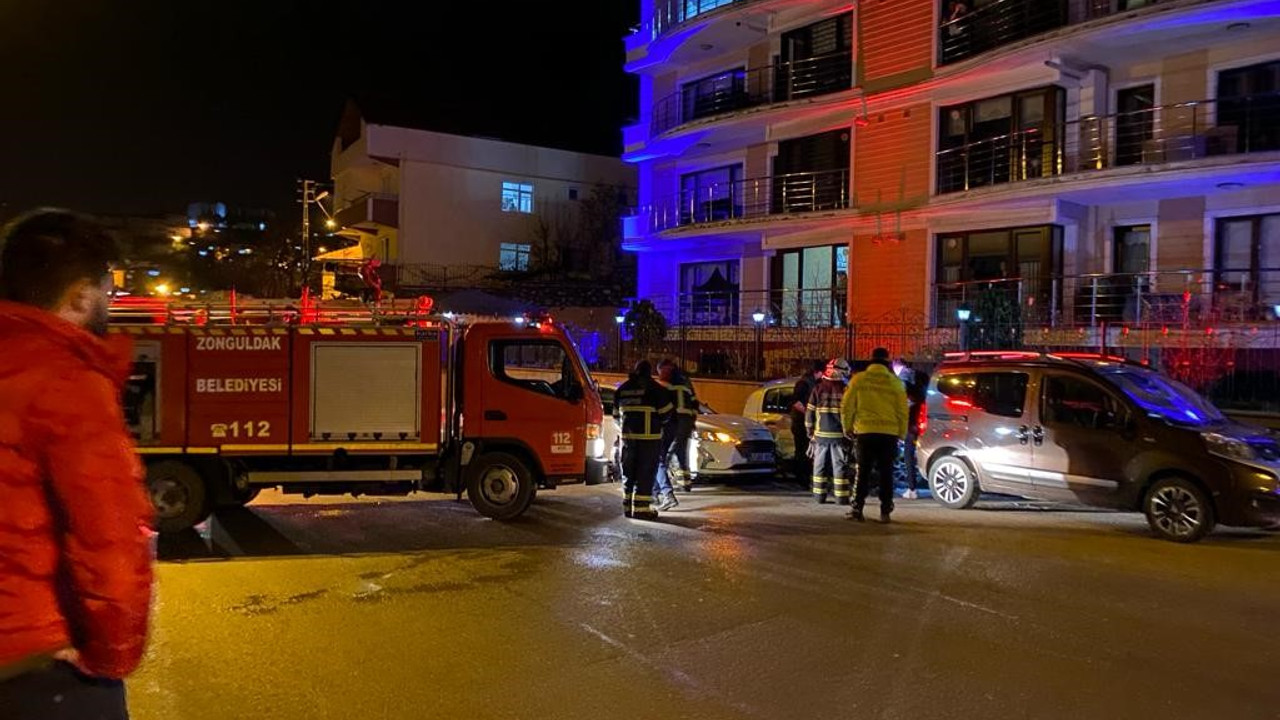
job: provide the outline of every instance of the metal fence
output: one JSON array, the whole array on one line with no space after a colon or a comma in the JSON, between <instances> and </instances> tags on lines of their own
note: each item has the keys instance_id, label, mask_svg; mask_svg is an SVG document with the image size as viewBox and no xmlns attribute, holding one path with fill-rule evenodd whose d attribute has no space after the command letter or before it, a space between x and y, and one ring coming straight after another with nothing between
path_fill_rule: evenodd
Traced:
<instances>
[{"instance_id":1,"label":"metal fence","mask_svg":"<svg viewBox=\"0 0 1280 720\"><path fill-rule=\"evenodd\" d=\"M1043 123L998 136L975 140L936 152L938 193L950 193L1012 182L1128 166L1158 164L1234 154L1280 150L1280 92L1163 105L1131 112L1085 117L1073 121Z\"/></svg>"},{"instance_id":2,"label":"metal fence","mask_svg":"<svg viewBox=\"0 0 1280 720\"><path fill-rule=\"evenodd\" d=\"M681 89L658 100L652 108L651 132L656 136L691 121L769 104L819 96L851 89L853 80L852 51L845 51L749 69L739 69L683 85Z\"/></svg>"},{"instance_id":3,"label":"metal fence","mask_svg":"<svg viewBox=\"0 0 1280 720\"><path fill-rule=\"evenodd\" d=\"M805 172L746 179L728 183L717 183L678 193L653 204L639 209L639 214L647 221L650 232L685 226L799 213L834 211L851 208L850 172L847 168L827 171Z\"/></svg>"},{"instance_id":4,"label":"metal fence","mask_svg":"<svg viewBox=\"0 0 1280 720\"><path fill-rule=\"evenodd\" d=\"M994 0L954 17L945 13L940 20L938 48L940 65L950 64L1063 27L1123 13L1128 13L1159 4L1161 0ZM975 3L965 3L964 7L972 7Z\"/></svg>"},{"instance_id":5,"label":"metal fence","mask_svg":"<svg viewBox=\"0 0 1280 720\"><path fill-rule=\"evenodd\" d=\"M965 309L978 321L984 313L988 320L1034 328L1096 328L1103 324L1132 327L1208 328L1229 323L1275 323L1280 305L1280 268L1238 268L1021 278L936 284L934 288L932 325L957 326Z\"/></svg>"}]
</instances>

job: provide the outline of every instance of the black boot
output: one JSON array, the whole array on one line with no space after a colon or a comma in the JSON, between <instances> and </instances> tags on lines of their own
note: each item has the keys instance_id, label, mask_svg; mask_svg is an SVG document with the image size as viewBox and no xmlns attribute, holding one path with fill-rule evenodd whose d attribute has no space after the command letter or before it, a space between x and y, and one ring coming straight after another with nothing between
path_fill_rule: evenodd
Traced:
<instances>
[{"instance_id":1,"label":"black boot","mask_svg":"<svg viewBox=\"0 0 1280 720\"><path fill-rule=\"evenodd\" d=\"M863 509L855 506L848 514L848 518L857 522L864 522L865 519Z\"/></svg>"}]
</instances>

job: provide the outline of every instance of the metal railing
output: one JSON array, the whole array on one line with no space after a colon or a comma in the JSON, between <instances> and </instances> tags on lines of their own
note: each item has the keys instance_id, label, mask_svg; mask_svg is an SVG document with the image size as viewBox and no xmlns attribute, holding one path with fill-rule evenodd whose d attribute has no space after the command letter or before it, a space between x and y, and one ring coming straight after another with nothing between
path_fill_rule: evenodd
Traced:
<instances>
[{"instance_id":1,"label":"metal railing","mask_svg":"<svg viewBox=\"0 0 1280 720\"><path fill-rule=\"evenodd\" d=\"M843 210L852 207L849 169L794 173L708 185L691 192L682 192L640 210L640 215L647 220L649 231L659 231L684 226L801 213Z\"/></svg>"},{"instance_id":2,"label":"metal railing","mask_svg":"<svg viewBox=\"0 0 1280 720\"><path fill-rule=\"evenodd\" d=\"M829 94L851 89L853 80L852 51L845 51L746 70L738 70L686 84L679 90L656 101L652 108L651 133L658 135L692 121L754 107Z\"/></svg>"},{"instance_id":3,"label":"metal railing","mask_svg":"<svg viewBox=\"0 0 1280 720\"><path fill-rule=\"evenodd\" d=\"M1058 123L1047 123L936 152L938 194L1040 178L1126 166L1159 164L1226 155L1280 150L1280 92L1165 105L1138 111L1086 117Z\"/></svg>"},{"instance_id":4,"label":"metal railing","mask_svg":"<svg viewBox=\"0 0 1280 720\"><path fill-rule=\"evenodd\" d=\"M734 4L748 0L656 0L654 11L654 15L647 25L650 40L655 40L671 29L683 23L722 7Z\"/></svg>"},{"instance_id":5,"label":"metal railing","mask_svg":"<svg viewBox=\"0 0 1280 720\"><path fill-rule=\"evenodd\" d=\"M761 324L773 327L842 327L846 321L847 289L842 287L815 289L792 289L761 291L745 291L730 289L645 297L662 313L670 326L711 327L754 326L756 313L760 314Z\"/></svg>"},{"instance_id":6,"label":"metal railing","mask_svg":"<svg viewBox=\"0 0 1280 720\"><path fill-rule=\"evenodd\" d=\"M943 327L958 326L959 309L969 309L973 321L1034 328L1094 328L1104 325L1127 327L1209 328L1219 324L1280 322L1276 311L1280 304L1280 268L1247 269L1210 269L1005 279L935 284L933 291L933 325Z\"/></svg>"},{"instance_id":7,"label":"metal railing","mask_svg":"<svg viewBox=\"0 0 1280 720\"><path fill-rule=\"evenodd\" d=\"M962 61L992 50L1056 29L1122 13L1131 12L1158 4L1158 0L994 0L954 18L949 14L944 14L940 25L938 45L939 66Z\"/></svg>"}]
</instances>

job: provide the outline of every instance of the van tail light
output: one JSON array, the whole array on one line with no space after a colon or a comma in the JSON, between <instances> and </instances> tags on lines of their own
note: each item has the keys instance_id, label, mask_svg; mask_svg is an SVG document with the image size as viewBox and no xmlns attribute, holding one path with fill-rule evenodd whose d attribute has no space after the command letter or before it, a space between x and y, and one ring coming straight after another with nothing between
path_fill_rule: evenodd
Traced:
<instances>
[{"instance_id":1,"label":"van tail light","mask_svg":"<svg viewBox=\"0 0 1280 720\"><path fill-rule=\"evenodd\" d=\"M923 437L928 427L928 415L924 408L921 408L917 424L917 435Z\"/></svg>"}]
</instances>

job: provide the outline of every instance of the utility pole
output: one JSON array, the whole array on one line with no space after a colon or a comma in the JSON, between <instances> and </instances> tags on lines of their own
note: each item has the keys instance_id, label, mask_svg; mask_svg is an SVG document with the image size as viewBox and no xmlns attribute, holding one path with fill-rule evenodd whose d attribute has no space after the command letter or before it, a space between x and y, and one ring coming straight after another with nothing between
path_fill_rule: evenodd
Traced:
<instances>
[{"instance_id":1,"label":"utility pole","mask_svg":"<svg viewBox=\"0 0 1280 720\"><path fill-rule=\"evenodd\" d=\"M301 179L301 188L302 220L302 246L304 255L302 261L302 286L307 287L309 280L309 274L312 256L311 252L310 215L310 206L315 198L316 181Z\"/></svg>"}]
</instances>

